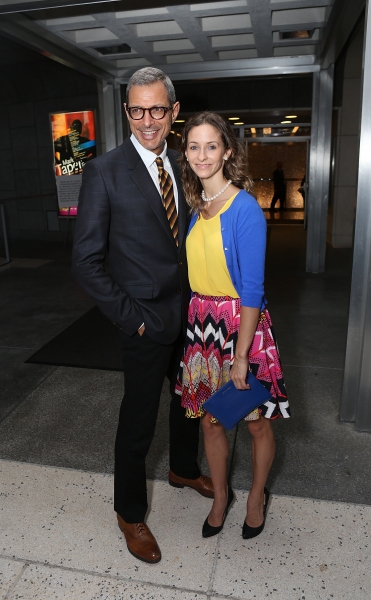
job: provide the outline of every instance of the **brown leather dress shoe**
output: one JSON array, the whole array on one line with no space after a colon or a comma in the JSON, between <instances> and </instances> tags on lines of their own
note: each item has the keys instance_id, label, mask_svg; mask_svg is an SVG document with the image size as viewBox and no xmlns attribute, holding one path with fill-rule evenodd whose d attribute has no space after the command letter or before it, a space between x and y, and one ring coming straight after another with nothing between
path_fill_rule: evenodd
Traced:
<instances>
[{"instance_id":1,"label":"brown leather dress shoe","mask_svg":"<svg viewBox=\"0 0 371 600\"><path fill-rule=\"evenodd\" d=\"M128 549L131 554L138 559L148 563L158 563L161 559L161 552L155 539L148 527L143 523L127 523L118 513L117 515L118 525L125 536Z\"/></svg>"},{"instance_id":2,"label":"brown leather dress shoe","mask_svg":"<svg viewBox=\"0 0 371 600\"><path fill-rule=\"evenodd\" d=\"M211 478L207 476L201 475L196 479L188 479L180 477L176 475L170 470L169 473L169 484L173 486L178 488L189 487L193 489L202 495L209 498L214 498L214 490Z\"/></svg>"}]
</instances>

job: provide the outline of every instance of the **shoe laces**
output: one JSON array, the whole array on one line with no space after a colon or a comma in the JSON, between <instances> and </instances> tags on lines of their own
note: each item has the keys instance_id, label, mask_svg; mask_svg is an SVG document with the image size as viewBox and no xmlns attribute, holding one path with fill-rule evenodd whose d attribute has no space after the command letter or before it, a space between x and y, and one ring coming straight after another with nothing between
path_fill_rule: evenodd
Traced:
<instances>
[{"instance_id":1,"label":"shoe laces","mask_svg":"<svg viewBox=\"0 0 371 600\"><path fill-rule=\"evenodd\" d=\"M143 536L145 533L145 528L143 523L136 523L136 525L139 535Z\"/></svg>"}]
</instances>

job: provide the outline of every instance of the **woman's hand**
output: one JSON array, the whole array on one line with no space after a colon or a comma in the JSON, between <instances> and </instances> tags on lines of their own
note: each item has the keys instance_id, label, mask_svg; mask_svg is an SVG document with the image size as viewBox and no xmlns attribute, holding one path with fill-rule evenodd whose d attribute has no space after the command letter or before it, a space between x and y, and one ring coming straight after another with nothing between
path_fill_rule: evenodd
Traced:
<instances>
[{"instance_id":1,"label":"woman's hand","mask_svg":"<svg viewBox=\"0 0 371 600\"><path fill-rule=\"evenodd\" d=\"M248 357L249 350L253 340L257 325L260 312L260 309L251 307L242 306L241 308L240 327L235 352L234 362L230 374L230 378L237 389L242 390L250 389L250 386L246 382L249 364Z\"/></svg>"},{"instance_id":2,"label":"woman's hand","mask_svg":"<svg viewBox=\"0 0 371 600\"><path fill-rule=\"evenodd\" d=\"M230 372L230 378L233 382L236 388L240 390L249 389L251 388L246 382L248 372L248 368L249 364L247 356L244 358L239 358L235 356L233 365Z\"/></svg>"}]
</instances>

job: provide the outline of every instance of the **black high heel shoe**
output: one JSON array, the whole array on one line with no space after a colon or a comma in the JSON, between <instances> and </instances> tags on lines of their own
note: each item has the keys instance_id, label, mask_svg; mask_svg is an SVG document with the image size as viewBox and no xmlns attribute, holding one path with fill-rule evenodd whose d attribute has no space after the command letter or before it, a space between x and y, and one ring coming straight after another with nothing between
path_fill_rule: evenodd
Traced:
<instances>
[{"instance_id":1,"label":"black high heel shoe","mask_svg":"<svg viewBox=\"0 0 371 600\"><path fill-rule=\"evenodd\" d=\"M264 498L263 519L263 523L258 527L250 527L244 520L242 531L242 535L243 539L250 539L255 537L259 535L263 531L265 524L267 508L269 500L270 494L269 490L266 488L264 488Z\"/></svg>"},{"instance_id":2,"label":"black high heel shoe","mask_svg":"<svg viewBox=\"0 0 371 600\"><path fill-rule=\"evenodd\" d=\"M215 527L210 525L208 521L208 516L203 525L202 532L202 536L205 538L211 537L216 535L223 529L224 523L228 513L230 507L235 497L232 488L228 485L228 496L226 508L223 516L222 525Z\"/></svg>"}]
</instances>

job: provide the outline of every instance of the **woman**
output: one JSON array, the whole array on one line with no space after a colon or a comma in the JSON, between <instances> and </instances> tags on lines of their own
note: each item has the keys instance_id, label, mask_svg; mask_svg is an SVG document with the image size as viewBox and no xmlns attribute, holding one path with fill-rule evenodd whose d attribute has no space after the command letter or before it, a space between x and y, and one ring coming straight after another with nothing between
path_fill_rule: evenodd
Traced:
<instances>
[{"instance_id":1,"label":"woman","mask_svg":"<svg viewBox=\"0 0 371 600\"><path fill-rule=\"evenodd\" d=\"M188 313L188 330L185 350L176 390L182 397L182 404L189 418L202 418L206 454L214 487L214 500L212 508L204 523L202 532L204 537L216 535L222 528L234 495L227 482L227 460L229 448L224 428L202 409L204 401L231 378L238 389L248 389L246 382L248 368L269 390L272 396L269 401L245 417L252 439L253 483L247 500L247 511L242 533L244 539L255 537L263 531L270 492L264 487L275 455L275 445L271 422L273 418L290 416L279 356L273 335L264 293L264 270L266 235L266 220L257 202L248 192L251 187L251 180L246 174L245 155L230 126L215 113L204 112L188 119L183 132L181 165L183 185L187 201L193 211L187 239L187 250L190 284L193 291Z\"/></svg>"}]
</instances>

